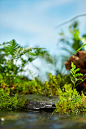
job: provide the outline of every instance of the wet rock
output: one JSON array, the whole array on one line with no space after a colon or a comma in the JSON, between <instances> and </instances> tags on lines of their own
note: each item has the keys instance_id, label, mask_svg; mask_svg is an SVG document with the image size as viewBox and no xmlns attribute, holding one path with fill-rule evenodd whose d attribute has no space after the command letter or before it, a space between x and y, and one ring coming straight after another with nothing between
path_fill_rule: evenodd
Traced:
<instances>
[{"instance_id":1,"label":"wet rock","mask_svg":"<svg viewBox=\"0 0 86 129\"><path fill-rule=\"evenodd\" d=\"M55 109L55 104L50 103L46 103L42 101L41 102L39 101L32 101L30 100L27 106L27 108L32 109L49 109L47 108L51 109L51 108Z\"/></svg>"},{"instance_id":2,"label":"wet rock","mask_svg":"<svg viewBox=\"0 0 86 129\"><path fill-rule=\"evenodd\" d=\"M55 105L56 102L58 102L59 98L56 96L50 98L43 96L36 95L32 94L34 95L25 95L25 97L29 100L26 108L28 109L41 110L51 110L52 108L52 110L56 108Z\"/></svg>"},{"instance_id":3,"label":"wet rock","mask_svg":"<svg viewBox=\"0 0 86 129\"><path fill-rule=\"evenodd\" d=\"M80 68L80 71L77 73L82 73L84 75L83 79L86 78L86 74L85 76L86 72L86 51L78 51L74 56L73 54L67 62L65 62L65 66L67 70L70 70L71 68L71 60L76 66L76 68ZM78 85L79 90L81 90L85 88L86 91L86 79L85 81Z\"/></svg>"}]
</instances>

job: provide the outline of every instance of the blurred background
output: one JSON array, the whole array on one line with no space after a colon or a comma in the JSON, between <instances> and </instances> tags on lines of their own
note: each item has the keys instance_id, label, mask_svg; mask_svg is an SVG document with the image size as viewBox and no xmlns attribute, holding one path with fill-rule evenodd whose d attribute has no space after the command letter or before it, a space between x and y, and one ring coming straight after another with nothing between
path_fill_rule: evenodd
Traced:
<instances>
[{"instance_id":1,"label":"blurred background","mask_svg":"<svg viewBox=\"0 0 86 129\"><path fill-rule=\"evenodd\" d=\"M86 35L86 16L79 17L72 21L62 26L56 27L59 25L64 22L68 21L76 16L83 14L86 14L86 0L59 0L61 1L55 0L5 0L0 0L0 45L1 43L11 41L13 38L19 44L24 47L41 47L46 48L46 49L54 60L54 65L51 64L42 59L38 58L28 65L25 69L29 69L31 71L23 73L24 75L34 77L39 77L44 80L46 80L46 75L49 71L50 72L55 75L59 73L62 74L66 74L67 72L65 69L64 63L74 52L78 48L83 44L75 39L73 34L72 32L76 33L78 32L80 33L76 34L82 37Z\"/></svg>"}]
</instances>

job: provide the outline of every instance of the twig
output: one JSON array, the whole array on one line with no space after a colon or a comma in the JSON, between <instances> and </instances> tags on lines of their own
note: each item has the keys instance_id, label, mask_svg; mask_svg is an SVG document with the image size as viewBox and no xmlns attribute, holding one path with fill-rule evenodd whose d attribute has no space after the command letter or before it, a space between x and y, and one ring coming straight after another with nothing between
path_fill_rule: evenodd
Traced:
<instances>
[{"instance_id":1,"label":"twig","mask_svg":"<svg viewBox=\"0 0 86 129\"><path fill-rule=\"evenodd\" d=\"M76 16L70 20L66 22L60 24L55 27L56 29L70 22L79 17L86 16L86 14L82 14L77 16Z\"/></svg>"}]
</instances>

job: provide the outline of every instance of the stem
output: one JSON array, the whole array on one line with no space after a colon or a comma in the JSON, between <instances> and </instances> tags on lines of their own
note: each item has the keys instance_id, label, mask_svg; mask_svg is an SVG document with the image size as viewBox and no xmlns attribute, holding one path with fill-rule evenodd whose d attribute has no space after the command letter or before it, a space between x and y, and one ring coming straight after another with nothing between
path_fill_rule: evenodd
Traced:
<instances>
[{"instance_id":1,"label":"stem","mask_svg":"<svg viewBox=\"0 0 86 129\"><path fill-rule=\"evenodd\" d=\"M13 72L12 82L11 80L10 85L10 87L13 81L14 77L15 73L14 75L16 67L15 65ZM13 57L12 59L12 67L13 65Z\"/></svg>"},{"instance_id":2,"label":"stem","mask_svg":"<svg viewBox=\"0 0 86 129\"><path fill-rule=\"evenodd\" d=\"M76 85L76 86L83 82L86 78L84 79ZM83 76L84 77L86 74Z\"/></svg>"}]
</instances>

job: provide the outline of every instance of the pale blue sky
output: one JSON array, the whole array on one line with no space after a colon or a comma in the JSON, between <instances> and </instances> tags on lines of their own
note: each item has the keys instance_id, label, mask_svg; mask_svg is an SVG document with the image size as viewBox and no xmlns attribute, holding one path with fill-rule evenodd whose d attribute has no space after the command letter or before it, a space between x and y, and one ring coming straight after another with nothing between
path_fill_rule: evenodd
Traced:
<instances>
[{"instance_id":1,"label":"pale blue sky","mask_svg":"<svg viewBox=\"0 0 86 129\"><path fill-rule=\"evenodd\" d=\"M61 29L64 29L66 32L66 30L71 23L68 24L61 27L57 29L55 27L61 23L62 23L78 15L86 13L86 0L43 0L0 0L0 43L6 42L11 40L15 38L16 42L23 46L25 46L25 45L34 47L35 45L39 45L39 47L45 47L51 54L55 54L57 51L57 45L59 38L59 33ZM77 19L78 20L80 24L80 28L81 34L86 33L86 17L82 17Z\"/></svg>"}]
</instances>

